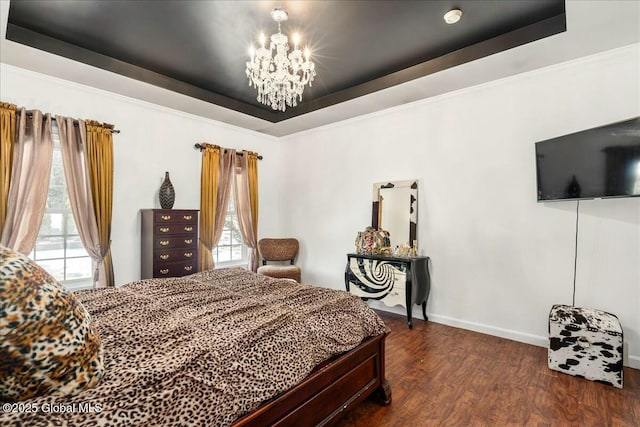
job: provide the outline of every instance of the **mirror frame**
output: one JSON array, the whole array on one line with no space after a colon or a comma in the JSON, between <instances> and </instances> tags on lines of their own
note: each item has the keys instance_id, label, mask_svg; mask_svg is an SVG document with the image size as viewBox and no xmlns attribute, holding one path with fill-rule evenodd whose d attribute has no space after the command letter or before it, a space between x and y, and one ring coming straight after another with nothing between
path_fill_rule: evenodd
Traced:
<instances>
[{"instance_id":1,"label":"mirror frame","mask_svg":"<svg viewBox=\"0 0 640 427\"><path fill-rule=\"evenodd\" d=\"M373 187L372 204L372 221L371 225L375 230L379 230L379 190L385 188L390 188L407 187L411 189L410 193L411 197L409 205L409 244L413 246L413 241L416 240L417 232L417 215L418 179L413 180L393 181L374 183Z\"/></svg>"}]
</instances>

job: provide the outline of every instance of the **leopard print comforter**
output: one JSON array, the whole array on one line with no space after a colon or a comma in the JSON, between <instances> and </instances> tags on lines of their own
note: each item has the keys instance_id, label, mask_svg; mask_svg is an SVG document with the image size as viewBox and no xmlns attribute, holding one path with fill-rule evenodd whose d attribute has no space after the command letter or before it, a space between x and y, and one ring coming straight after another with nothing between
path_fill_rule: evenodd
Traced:
<instances>
[{"instance_id":1,"label":"leopard print comforter","mask_svg":"<svg viewBox=\"0 0 640 427\"><path fill-rule=\"evenodd\" d=\"M134 282L120 288L77 292L77 296L93 317L104 345L105 376L96 387L69 398L39 397L22 402L21 412L0 413L0 425L58 426L175 426L179 425L228 426L243 415L256 409L260 404L297 384L324 360L355 347L365 338L383 333L385 329L383 322L365 303L347 293L256 275L242 268L207 271L180 278L152 279Z\"/></svg>"}]
</instances>

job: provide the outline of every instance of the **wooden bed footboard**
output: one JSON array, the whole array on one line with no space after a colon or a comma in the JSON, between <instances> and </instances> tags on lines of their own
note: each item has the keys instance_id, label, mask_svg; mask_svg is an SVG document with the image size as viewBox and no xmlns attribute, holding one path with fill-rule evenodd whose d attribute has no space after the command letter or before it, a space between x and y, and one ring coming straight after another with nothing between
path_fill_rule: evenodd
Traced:
<instances>
[{"instance_id":1,"label":"wooden bed footboard","mask_svg":"<svg viewBox=\"0 0 640 427\"><path fill-rule=\"evenodd\" d=\"M233 427L250 426L327 426L333 424L350 408L370 396L383 406L391 403L391 388L385 377L385 333L365 340L356 348L334 359L315 370L301 383L262 405L255 411L234 422Z\"/></svg>"}]
</instances>

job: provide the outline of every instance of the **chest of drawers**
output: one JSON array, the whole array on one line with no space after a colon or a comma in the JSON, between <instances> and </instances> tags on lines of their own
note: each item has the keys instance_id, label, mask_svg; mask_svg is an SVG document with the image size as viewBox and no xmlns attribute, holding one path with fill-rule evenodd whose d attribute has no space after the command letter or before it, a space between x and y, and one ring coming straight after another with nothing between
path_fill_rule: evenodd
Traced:
<instances>
[{"instance_id":1,"label":"chest of drawers","mask_svg":"<svg viewBox=\"0 0 640 427\"><path fill-rule=\"evenodd\" d=\"M195 273L198 267L198 210L150 209L142 209L141 264L141 278L177 277Z\"/></svg>"},{"instance_id":2,"label":"chest of drawers","mask_svg":"<svg viewBox=\"0 0 640 427\"><path fill-rule=\"evenodd\" d=\"M406 308L408 328L413 328L412 315L412 307L417 304L422 306L424 319L428 320L426 313L426 305L430 287L430 279L428 267L429 258L424 256L404 258L379 256L375 255L348 254L345 275L345 282L346 290L353 294L358 296L365 300L372 299L379 300L388 306L400 305Z\"/></svg>"}]
</instances>

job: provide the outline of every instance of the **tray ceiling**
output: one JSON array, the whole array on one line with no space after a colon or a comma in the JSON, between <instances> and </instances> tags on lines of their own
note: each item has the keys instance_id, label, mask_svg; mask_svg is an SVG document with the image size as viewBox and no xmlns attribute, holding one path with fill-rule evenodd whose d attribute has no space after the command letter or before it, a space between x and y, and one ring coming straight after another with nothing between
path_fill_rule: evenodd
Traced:
<instances>
[{"instance_id":1,"label":"tray ceiling","mask_svg":"<svg viewBox=\"0 0 640 427\"><path fill-rule=\"evenodd\" d=\"M561 0L497 1L491 0L429 1L103 1L11 0L5 37L9 40L141 81L273 123L277 123L335 105L566 31L565 3ZM272 7L284 7L289 13L289 20L283 24L283 32L289 34L299 31L312 50L318 73L312 88L306 88L302 104L278 113L257 102L254 88L249 86L244 72L248 46L262 30L268 36L278 29L270 17ZM445 12L454 7L462 8L464 15L457 25L447 25L442 18Z\"/></svg>"}]
</instances>

